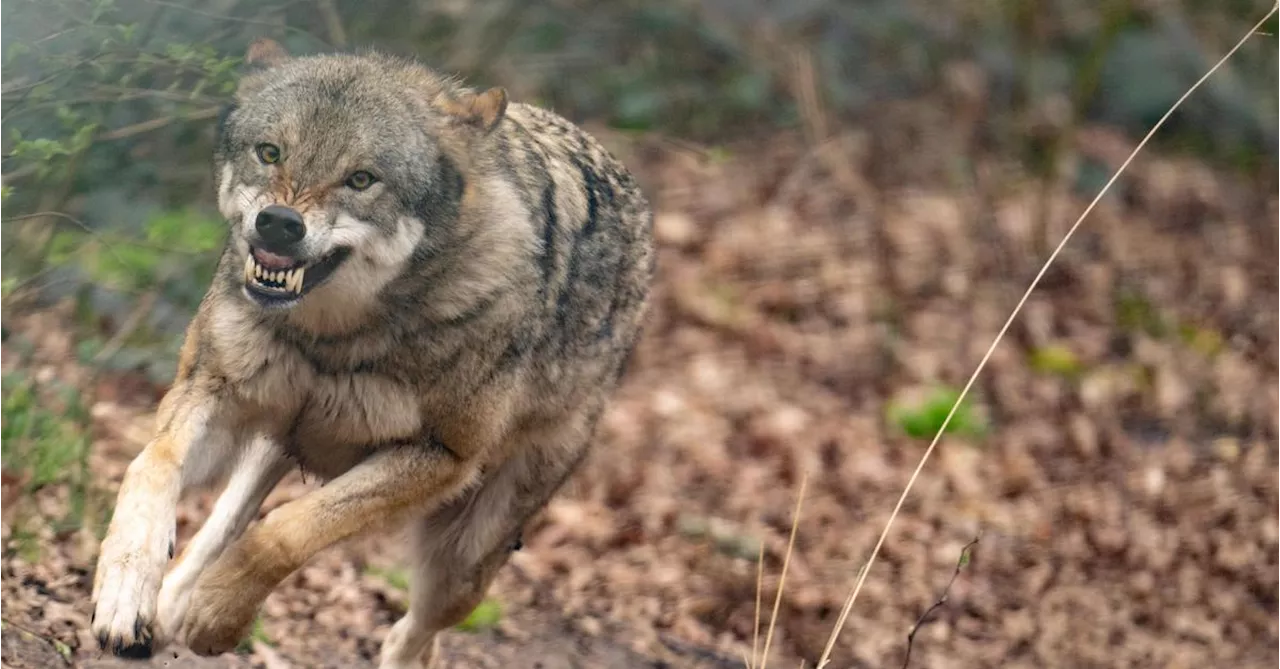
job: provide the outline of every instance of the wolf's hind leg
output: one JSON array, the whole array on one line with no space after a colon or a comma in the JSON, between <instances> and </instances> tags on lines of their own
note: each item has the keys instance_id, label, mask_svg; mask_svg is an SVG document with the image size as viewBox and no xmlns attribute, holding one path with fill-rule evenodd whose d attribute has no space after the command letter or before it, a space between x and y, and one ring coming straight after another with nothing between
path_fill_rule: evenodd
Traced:
<instances>
[{"instance_id":1,"label":"wolf's hind leg","mask_svg":"<svg viewBox=\"0 0 1280 669\"><path fill-rule=\"evenodd\" d=\"M394 625L382 647L379 669L418 669L435 667L438 659L438 633L461 622L483 600L496 574L519 544L522 527L558 489L582 456L584 438L577 429L553 436L561 445L541 451L529 446L504 463L475 492L468 494L412 525L413 538L409 548L411 567L410 610Z\"/></svg>"},{"instance_id":2,"label":"wolf's hind leg","mask_svg":"<svg viewBox=\"0 0 1280 669\"><path fill-rule=\"evenodd\" d=\"M437 542L418 540L414 545L426 553L415 555L412 576L410 609L394 626L383 646L379 669L420 669L438 667L438 632L461 622L483 599L496 573L507 560L510 548L505 545L495 548L477 562L463 564L459 555Z\"/></svg>"}]
</instances>

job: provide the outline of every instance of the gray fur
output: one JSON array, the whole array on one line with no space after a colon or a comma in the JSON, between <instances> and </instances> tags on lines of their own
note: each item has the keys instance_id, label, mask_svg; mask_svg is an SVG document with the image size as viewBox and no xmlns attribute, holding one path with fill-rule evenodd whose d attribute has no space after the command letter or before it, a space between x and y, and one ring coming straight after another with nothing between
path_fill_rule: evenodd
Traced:
<instances>
[{"instance_id":1,"label":"gray fur","mask_svg":"<svg viewBox=\"0 0 1280 669\"><path fill-rule=\"evenodd\" d=\"M510 101L497 89L479 94L412 61L375 54L289 58L270 43L249 54L261 67L245 77L220 128L215 160L220 204L232 230L214 281L188 332L180 374L161 408L158 439L135 462L121 490L121 506L140 509L141 522L172 523L151 504L170 479L145 479L171 457L191 480L235 470L243 443L273 444L304 469L331 482L294 504L316 518L313 529L285 529L269 517L240 539L204 539L204 552L214 555L233 540L195 586L166 584L158 618L176 629L147 632L164 640L180 637L198 652L219 653L237 633L214 618L235 618L220 592L235 578L271 587L312 549L378 524L415 524L413 606L386 643L382 665L386 669L430 663L436 632L457 622L483 594L527 520L542 508L584 457L596 423L639 336L654 267L649 204L628 171L584 131L549 111ZM299 258L314 261L344 245L350 253L329 278L286 308L265 308L246 295L244 270L257 211L271 204L294 207L307 223ZM156 541L112 527L99 570ZM112 648L132 648L143 641L111 620L94 629ZM130 597L109 594L104 604L95 585L95 599L112 620L128 619ZM276 471L262 464L262 472L242 472L243 498L252 499ZM355 170L369 170L380 181L362 193L342 185ZM254 152L262 141L280 146L280 162L265 165ZM216 452L199 453L213 433L232 436ZM148 629L146 600L155 594L142 591L137 618ZM183 585L201 570L186 566ZM238 527L230 515L219 528Z\"/></svg>"}]
</instances>

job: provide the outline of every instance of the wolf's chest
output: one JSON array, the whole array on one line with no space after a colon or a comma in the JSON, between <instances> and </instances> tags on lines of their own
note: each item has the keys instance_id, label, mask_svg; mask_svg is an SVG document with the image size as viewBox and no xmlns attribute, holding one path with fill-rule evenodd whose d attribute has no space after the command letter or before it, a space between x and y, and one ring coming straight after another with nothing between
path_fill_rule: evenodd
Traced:
<instances>
[{"instance_id":1,"label":"wolf's chest","mask_svg":"<svg viewBox=\"0 0 1280 669\"><path fill-rule=\"evenodd\" d=\"M295 421L294 432L300 436L307 436L316 442L365 444L373 444L410 438L418 433L421 427L421 414L418 397L408 388L392 380L368 374L348 374L335 376L314 375L307 387L302 389L305 395Z\"/></svg>"},{"instance_id":2,"label":"wolf's chest","mask_svg":"<svg viewBox=\"0 0 1280 669\"><path fill-rule=\"evenodd\" d=\"M354 374L341 376L316 376L292 423L286 446L305 468L327 478L341 474L378 448L411 440L422 432L422 417L418 399L410 390L392 381L369 375Z\"/></svg>"},{"instance_id":3,"label":"wolf's chest","mask_svg":"<svg viewBox=\"0 0 1280 669\"><path fill-rule=\"evenodd\" d=\"M284 446L306 469L326 478L339 475L379 448L411 440L423 432L422 400L412 388L387 377L369 373L321 374L306 365L277 365L243 385L248 400L256 405L270 432L276 434Z\"/></svg>"}]
</instances>

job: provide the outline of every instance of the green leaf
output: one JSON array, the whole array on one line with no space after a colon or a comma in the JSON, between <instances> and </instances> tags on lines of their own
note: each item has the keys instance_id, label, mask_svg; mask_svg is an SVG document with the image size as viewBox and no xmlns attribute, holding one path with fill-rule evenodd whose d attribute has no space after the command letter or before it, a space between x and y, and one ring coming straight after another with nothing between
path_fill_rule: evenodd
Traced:
<instances>
[{"instance_id":1,"label":"green leaf","mask_svg":"<svg viewBox=\"0 0 1280 669\"><path fill-rule=\"evenodd\" d=\"M476 632L496 626L501 619L502 613L500 602L486 598L460 623L455 628L467 632Z\"/></svg>"},{"instance_id":2,"label":"green leaf","mask_svg":"<svg viewBox=\"0 0 1280 669\"><path fill-rule=\"evenodd\" d=\"M128 43L133 41L138 25L135 23L117 25L116 28L120 36L122 42Z\"/></svg>"},{"instance_id":3,"label":"green leaf","mask_svg":"<svg viewBox=\"0 0 1280 669\"><path fill-rule=\"evenodd\" d=\"M54 234L50 241L46 256L47 260L52 264L59 265L67 263L82 246L85 242L85 236L82 232L61 231Z\"/></svg>"},{"instance_id":4,"label":"green leaf","mask_svg":"<svg viewBox=\"0 0 1280 669\"><path fill-rule=\"evenodd\" d=\"M410 583L408 575L405 571L397 569L385 569L371 566L366 569L366 573L382 579L390 586L399 590L407 592L410 587Z\"/></svg>"},{"instance_id":5,"label":"green leaf","mask_svg":"<svg viewBox=\"0 0 1280 669\"><path fill-rule=\"evenodd\" d=\"M23 42L13 42L5 54L6 61L10 61L31 52L31 49L29 45Z\"/></svg>"},{"instance_id":6,"label":"green leaf","mask_svg":"<svg viewBox=\"0 0 1280 669\"><path fill-rule=\"evenodd\" d=\"M1073 378L1079 375L1083 367L1077 356L1067 347L1060 345L1052 345L1031 350L1028 363L1032 369L1039 373Z\"/></svg>"},{"instance_id":7,"label":"green leaf","mask_svg":"<svg viewBox=\"0 0 1280 669\"><path fill-rule=\"evenodd\" d=\"M222 244L225 234L225 225L220 221L198 212L187 210L177 210L162 213L149 219L146 225L146 238L149 243L178 250L196 252L206 252L218 249Z\"/></svg>"},{"instance_id":8,"label":"green leaf","mask_svg":"<svg viewBox=\"0 0 1280 669\"><path fill-rule=\"evenodd\" d=\"M250 634L239 643L234 650L237 654L246 654L252 652L255 643L273 647L274 643L266 633L261 616L254 619L254 622Z\"/></svg>"},{"instance_id":9,"label":"green leaf","mask_svg":"<svg viewBox=\"0 0 1280 669\"><path fill-rule=\"evenodd\" d=\"M947 387L939 387L934 389L921 400L911 405L907 405L900 401L891 402L887 414L888 421L895 424L908 436L919 439L932 439L942 428L946 424L946 433L967 436L979 436L986 431L986 426L968 399L957 408L950 422L945 421L960 395L960 390Z\"/></svg>"}]
</instances>

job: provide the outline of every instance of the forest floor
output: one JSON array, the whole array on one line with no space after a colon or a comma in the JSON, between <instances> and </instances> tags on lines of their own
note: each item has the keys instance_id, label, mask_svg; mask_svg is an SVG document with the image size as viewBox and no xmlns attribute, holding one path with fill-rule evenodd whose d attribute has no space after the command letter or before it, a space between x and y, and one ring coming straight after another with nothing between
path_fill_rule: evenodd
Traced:
<instances>
[{"instance_id":1,"label":"forest floor","mask_svg":"<svg viewBox=\"0 0 1280 669\"><path fill-rule=\"evenodd\" d=\"M613 142L653 195L661 253L652 317L631 371L601 423L592 457L533 525L491 592L502 613L482 629L447 633L446 667L741 667L752 642L759 551L763 550L765 619L777 589L801 477L809 478L772 645L771 667L815 666L851 585L928 440L935 386L961 387L1050 249L1094 194L1094 183L1042 182L991 156L944 109L886 109L886 130L848 132L816 147L790 135L715 156L660 140ZM902 667L911 625L937 600L967 543L980 539L947 597L916 636L910 662L915 667L1274 667L1277 662L1277 207L1273 179L1220 172L1191 159L1147 154L1094 213L1057 262L975 387L968 432L946 436L915 487L836 644L834 667ZM158 389L128 375L98 375L78 362L66 310L50 309L5 322L4 371L81 390L90 438L87 494L66 483L31 487L27 474L5 461L3 593L4 667L126 667L101 655L88 630L88 591L97 543L94 526L58 526L71 504L109 505L125 468L147 439ZM337 546L292 575L262 608L261 626L240 653L207 660L163 654L152 667L368 667L406 600L395 535ZM1104 129L1082 128L1069 151L1072 175L1115 169L1133 144ZM211 493L183 500L179 540L188 538L211 507ZM291 477L271 496L266 510L319 484Z\"/></svg>"}]
</instances>

